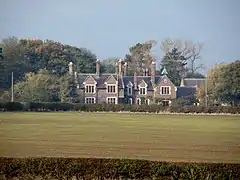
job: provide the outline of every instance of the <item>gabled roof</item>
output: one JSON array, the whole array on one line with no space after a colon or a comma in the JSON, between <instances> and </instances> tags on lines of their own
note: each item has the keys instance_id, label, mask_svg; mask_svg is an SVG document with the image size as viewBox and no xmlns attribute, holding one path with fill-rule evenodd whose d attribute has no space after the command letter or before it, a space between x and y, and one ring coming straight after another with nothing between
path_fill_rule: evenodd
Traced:
<instances>
[{"instance_id":1,"label":"gabled roof","mask_svg":"<svg viewBox=\"0 0 240 180\"><path fill-rule=\"evenodd\" d=\"M184 86L189 87L198 87L198 88L205 85L205 78L185 78L184 81Z\"/></svg>"},{"instance_id":2,"label":"gabled roof","mask_svg":"<svg viewBox=\"0 0 240 180\"><path fill-rule=\"evenodd\" d=\"M151 76L137 76L137 88L138 86L141 82L143 80L147 85L147 90L151 90L149 91L153 90L153 84L151 80ZM123 82L126 87L128 83L131 82L134 86L134 76L123 76ZM156 75L155 80L154 84L155 83L159 81L160 78L161 80L161 76L157 76Z\"/></svg>"},{"instance_id":3,"label":"gabled roof","mask_svg":"<svg viewBox=\"0 0 240 180\"><path fill-rule=\"evenodd\" d=\"M109 75L105 82L105 83L111 79L112 78L115 80L113 81L117 81L117 77L116 79L112 74L110 75Z\"/></svg>"},{"instance_id":4,"label":"gabled roof","mask_svg":"<svg viewBox=\"0 0 240 180\"><path fill-rule=\"evenodd\" d=\"M83 73L85 74L78 74L78 80L79 86L80 88L84 88L84 84L83 83L88 76L92 76L93 78L97 83L97 88L102 89L100 88L105 88L105 83L109 77L113 76L118 82L118 86L119 88L123 88L123 84L121 79L118 78L118 75L114 74L103 74L99 75L93 74L87 74Z\"/></svg>"}]
</instances>

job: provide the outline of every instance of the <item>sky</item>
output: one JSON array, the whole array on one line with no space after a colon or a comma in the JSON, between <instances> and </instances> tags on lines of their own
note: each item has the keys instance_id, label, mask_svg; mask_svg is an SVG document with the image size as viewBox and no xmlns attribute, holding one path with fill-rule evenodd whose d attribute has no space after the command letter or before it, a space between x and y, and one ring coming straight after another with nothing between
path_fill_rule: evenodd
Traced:
<instances>
[{"instance_id":1,"label":"sky","mask_svg":"<svg viewBox=\"0 0 240 180\"><path fill-rule=\"evenodd\" d=\"M87 48L97 55L100 60L113 57L124 58L125 54L128 53L129 47L137 43L155 39L158 43L154 49L154 56L155 54L159 61L163 54L160 48L160 42L167 38L176 39L180 39L203 43L204 45L201 54L201 59L198 63L204 63L207 69L218 63L235 61L240 58L240 0L67 0L0 0L0 39L11 36L15 36L19 38L36 38L44 40L48 39L75 46Z\"/></svg>"}]
</instances>

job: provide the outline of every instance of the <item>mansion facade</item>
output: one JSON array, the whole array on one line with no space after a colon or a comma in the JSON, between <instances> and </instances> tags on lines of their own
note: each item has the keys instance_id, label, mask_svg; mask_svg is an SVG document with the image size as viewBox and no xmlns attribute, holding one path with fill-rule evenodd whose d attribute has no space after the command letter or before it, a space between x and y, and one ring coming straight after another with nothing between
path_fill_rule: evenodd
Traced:
<instances>
[{"instance_id":1,"label":"mansion facade","mask_svg":"<svg viewBox=\"0 0 240 180\"><path fill-rule=\"evenodd\" d=\"M78 97L78 101L81 103L94 104L92 103L102 104L100 103L115 104L123 103L130 104L148 104L162 103L165 105L170 105L173 99L184 96L189 95L194 95L196 91L196 85L190 86L185 87L183 79L180 87L176 87L167 76L168 74L166 69L164 68L160 76L156 76L156 65L155 61L152 62L150 68L146 69L143 76L137 76L136 72L133 76L128 76L128 64L120 60L116 63L115 73L100 73L100 67L101 65L99 59L96 62L96 73L91 74L87 73L80 73L74 72L74 65L71 61L69 64L69 73L74 79L77 91Z\"/></svg>"}]
</instances>

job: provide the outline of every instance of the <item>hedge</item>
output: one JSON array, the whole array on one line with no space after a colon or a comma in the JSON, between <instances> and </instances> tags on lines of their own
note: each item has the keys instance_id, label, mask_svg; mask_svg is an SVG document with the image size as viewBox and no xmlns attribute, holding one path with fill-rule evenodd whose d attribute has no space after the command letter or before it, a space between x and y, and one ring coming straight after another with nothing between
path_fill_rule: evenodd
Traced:
<instances>
[{"instance_id":1,"label":"hedge","mask_svg":"<svg viewBox=\"0 0 240 180\"><path fill-rule=\"evenodd\" d=\"M235 180L240 179L240 164L236 164L194 163L184 163L162 162L142 160L118 159L107 159L85 158L2 158L0 160L0 175L2 179L10 179L15 178L27 180L33 179L37 177L40 177L44 179L50 179L54 178L63 180L64 179L70 179L74 177L77 179L117 179L121 178L126 179L179 179L189 180L187 179L196 180L211 180L215 179L218 180L222 179Z\"/></svg>"},{"instance_id":2,"label":"hedge","mask_svg":"<svg viewBox=\"0 0 240 180\"><path fill-rule=\"evenodd\" d=\"M85 104L63 103L56 103L34 102L27 103L13 102L7 102L5 103L0 103L0 110L3 111L45 111L84 111L93 112L97 111L112 112L126 111L135 112L143 112L156 113L161 112L184 113L222 113L239 114L240 112L240 106L233 107L223 106L211 106L206 108L202 106L187 105L185 106L176 106L176 105L168 107L163 106L159 105L140 105L118 104Z\"/></svg>"}]
</instances>

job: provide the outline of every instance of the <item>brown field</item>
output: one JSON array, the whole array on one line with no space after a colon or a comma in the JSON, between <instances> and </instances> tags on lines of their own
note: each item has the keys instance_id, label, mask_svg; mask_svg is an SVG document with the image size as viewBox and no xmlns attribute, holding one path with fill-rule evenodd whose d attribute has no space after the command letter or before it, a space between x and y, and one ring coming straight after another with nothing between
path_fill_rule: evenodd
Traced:
<instances>
[{"instance_id":1,"label":"brown field","mask_svg":"<svg viewBox=\"0 0 240 180\"><path fill-rule=\"evenodd\" d=\"M203 116L140 114L102 113L92 113L61 112L57 113L0 113L0 156L15 157L38 156L79 157L99 157L132 158L167 161L190 161L219 162L240 163L240 116Z\"/></svg>"}]
</instances>

